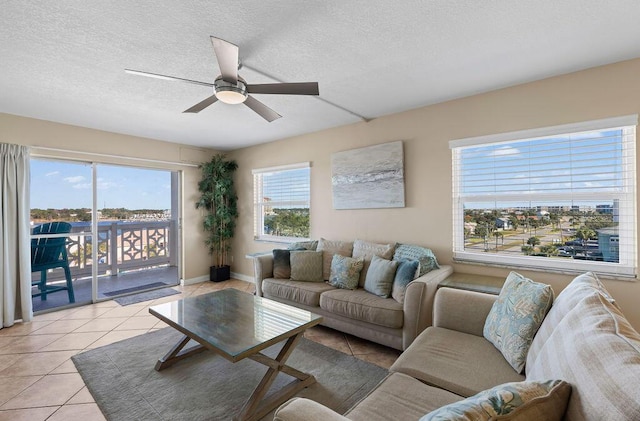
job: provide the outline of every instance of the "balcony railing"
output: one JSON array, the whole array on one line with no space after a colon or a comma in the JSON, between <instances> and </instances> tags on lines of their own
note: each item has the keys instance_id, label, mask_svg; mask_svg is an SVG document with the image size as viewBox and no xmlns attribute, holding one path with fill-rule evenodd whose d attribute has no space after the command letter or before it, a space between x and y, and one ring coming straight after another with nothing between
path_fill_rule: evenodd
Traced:
<instances>
[{"instance_id":1,"label":"balcony railing","mask_svg":"<svg viewBox=\"0 0 640 421\"><path fill-rule=\"evenodd\" d=\"M120 272L162 266L175 266L177 259L177 233L175 220L159 221L129 222L114 221L110 223L100 222L98 226L97 241L98 275L116 275ZM73 235L73 233L84 232L91 228L87 225L75 224L66 243L69 265L73 278L89 277L92 273L92 256L93 248L96 243L91 235ZM52 280L65 278L62 271L56 271L49 276Z\"/></svg>"}]
</instances>

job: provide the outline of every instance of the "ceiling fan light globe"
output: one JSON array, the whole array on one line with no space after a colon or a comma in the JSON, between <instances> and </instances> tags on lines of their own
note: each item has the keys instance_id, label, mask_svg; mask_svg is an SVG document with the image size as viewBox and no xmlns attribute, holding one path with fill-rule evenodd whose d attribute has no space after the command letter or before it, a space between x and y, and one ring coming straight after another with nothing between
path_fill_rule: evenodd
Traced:
<instances>
[{"instance_id":1,"label":"ceiling fan light globe","mask_svg":"<svg viewBox=\"0 0 640 421\"><path fill-rule=\"evenodd\" d=\"M222 102L228 104L238 104L242 103L247 99L246 95L240 92L233 90L221 90L215 92L216 97Z\"/></svg>"},{"instance_id":2,"label":"ceiling fan light globe","mask_svg":"<svg viewBox=\"0 0 640 421\"><path fill-rule=\"evenodd\" d=\"M242 78L238 77L238 81L234 83L226 81L220 75L214 82L214 93L219 101L229 104L239 104L244 102L248 95L245 81Z\"/></svg>"}]
</instances>

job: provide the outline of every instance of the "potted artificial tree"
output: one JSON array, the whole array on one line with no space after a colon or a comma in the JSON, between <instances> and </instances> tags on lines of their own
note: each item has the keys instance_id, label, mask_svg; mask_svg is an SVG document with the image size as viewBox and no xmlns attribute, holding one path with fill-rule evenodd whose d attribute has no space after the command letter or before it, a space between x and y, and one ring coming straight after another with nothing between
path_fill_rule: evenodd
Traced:
<instances>
[{"instance_id":1,"label":"potted artificial tree","mask_svg":"<svg viewBox=\"0 0 640 421\"><path fill-rule=\"evenodd\" d=\"M196 208L206 211L203 223L203 228L207 236L205 242L210 253L213 257L213 265L210 269L210 280L216 282L230 279L230 267L228 263L228 253L231 247L231 241L234 235L236 219L238 215L237 206L237 196L234 189L233 176L234 172L237 168L237 163L232 160L227 160L224 155L216 155L209 161L198 166L202 171L202 178L198 184L198 188L201 194L199 199L196 203Z\"/></svg>"}]
</instances>

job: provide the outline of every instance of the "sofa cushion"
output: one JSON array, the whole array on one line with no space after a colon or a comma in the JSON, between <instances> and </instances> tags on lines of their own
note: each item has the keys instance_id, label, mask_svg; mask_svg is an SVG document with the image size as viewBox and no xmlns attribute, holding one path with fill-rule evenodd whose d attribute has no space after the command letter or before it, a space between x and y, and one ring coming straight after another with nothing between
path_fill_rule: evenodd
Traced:
<instances>
[{"instance_id":1,"label":"sofa cushion","mask_svg":"<svg viewBox=\"0 0 640 421\"><path fill-rule=\"evenodd\" d=\"M321 252L313 251L290 251L291 273L291 279L297 281L323 282L322 271L322 258L323 256Z\"/></svg>"},{"instance_id":2,"label":"sofa cushion","mask_svg":"<svg viewBox=\"0 0 640 421\"><path fill-rule=\"evenodd\" d=\"M436 258L432 251L430 249L419 246L406 244L398 244L393 255L393 260L403 260L401 259L415 260L419 262L419 269L418 276L422 276L432 270L439 268Z\"/></svg>"},{"instance_id":3,"label":"sofa cushion","mask_svg":"<svg viewBox=\"0 0 640 421\"><path fill-rule=\"evenodd\" d=\"M483 333L485 338L495 345L502 353L511 366L519 373L523 373L529 347L535 335L543 321L553 302L553 291L549 285L537 283L515 272L511 272L508 276L501 291L486 320Z\"/></svg>"},{"instance_id":4,"label":"sofa cushion","mask_svg":"<svg viewBox=\"0 0 640 421\"><path fill-rule=\"evenodd\" d=\"M598 278L595 273L589 272L578 276L555 298L552 306L535 336L531 344L527 358L525 369L535 361L540 350L555 328L565 315L569 313L581 300L590 295L595 291L600 292L609 302L614 303L614 300Z\"/></svg>"},{"instance_id":5,"label":"sofa cushion","mask_svg":"<svg viewBox=\"0 0 640 421\"><path fill-rule=\"evenodd\" d=\"M336 288L351 289L356 289L358 286L359 278L363 265L363 259L343 256L335 254L332 259L329 283Z\"/></svg>"},{"instance_id":6,"label":"sofa cushion","mask_svg":"<svg viewBox=\"0 0 640 421\"><path fill-rule=\"evenodd\" d=\"M389 298L395 275L398 264L398 262L384 259L377 256L373 256L365 280L364 289L369 292L383 298Z\"/></svg>"},{"instance_id":7,"label":"sofa cushion","mask_svg":"<svg viewBox=\"0 0 640 421\"><path fill-rule=\"evenodd\" d=\"M571 391L571 386L562 380L551 380L544 382L532 382L528 381L503 384L487 390L461 401L444 406L422 417L419 421L465 421L472 420L476 421L505 420L531 420L560 421L563 417Z\"/></svg>"},{"instance_id":8,"label":"sofa cushion","mask_svg":"<svg viewBox=\"0 0 640 421\"><path fill-rule=\"evenodd\" d=\"M448 404L461 400L462 398L447 391L429 386L409 376L399 373L393 373L388 376L367 396L345 414L348 419L356 421L416 420L426 413Z\"/></svg>"},{"instance_id":9,"label":"sofa cushion","mask_svg":"<svg viewBox=\"0 0 640 421\"><path fill-rule=\"evenodd\" d=\"M337 289L323 293L320 298L320 307L325 310L331 313L349 318L391 328L402 328L404 318L403 306L394 300L381 298L362 289L352 290Z\"/></svg>"},{"instance_id":10,"label":"sofa cushion","mask_svg":"<svg viewBox=\"0 0 640 421\"><path fill-rule=\"evenodd\" d=\"M394 299L400 303L404 303L404 299L407 286L412 280L416 278L417 271L419 268L419 262L415 260L400 259L402 260L398 260L398 265L393 282L391 296Z\"/></svg>"},{"instance_id":11,"label":"sofa cushion","mask_svg":"<svg viewBox=\"0 0 640 421\"><path fill-rule=\"evenodd\" d=\"M289 279L291 275L290 256L290 250L276 249L272 250L273 256L273 277L281 279Z\"/></svg>"},{"instance_id":12,"label":"sofa cushion","mask_svg":"<svg viewBox=\"0 0 640 421\"><path fill-rule=\"evenodd\" d=\"M566 421L588 420L640 420L640 335L635 331L617 308L598 291L594 291L589 295L583 298L558 324L540 351L536 359L527 371L527 378L533 380L556 378L564 380L572 384L572 393L565 416Z\"/></svg>"},{"instance_id":13,"label":"sofa cushion","mask_svg":"<svg viewBox=\"0 0 640 421\"><path fill-rule=\"evenodd\" d=\"M478 336L438 327L430 327L422 332L389 369L393 372L400 372L416 378L434 386L442 388L464 397L468 397L500 384L510 382L524 381L524 377L514 370L495 347L483 337Z\"/></svg>"},{"instance_id":14,"label":"sofa cushion","mask_svg":"<svg viewBox=\"0 0 640 421\"><path fill-rule=\"evenodd\" d=\"M314 282L296 281L268 278L263 280L262 285L263 295L268 298L279 298L313 307L319 307L320 295L324 292L333 290L333 287L323 282Z\"/></svg>"},{"instance_id":15,"label":"sofa cushion","mask_svg":"<svg viewBox=\"0 0 640 421\"><path fill-rule=\"evenodd\" d=\"M365 283L367 273L373 256L377 256L387 260L391 259L393 255L395 247L395 244L384 244L374 243L362 240L356 239L353 248L353 257L360 257L364 259L364 266L360 276L359 286L363 287Z\"/></svg>"},{"instance_id":16,"label":"sofa cushion","mask_svg":"<svg viewBox=\"0 0 640 421\"><path fill-rule=\"evenodd\" d=\"M331 263L334 254L337 254L348 257L352 257L353 247L353 242L341 241L333 241L322 238L318 241L317 251L323 252L323 279L328 281L330 279Z\"/></svg>"}]
</instances>

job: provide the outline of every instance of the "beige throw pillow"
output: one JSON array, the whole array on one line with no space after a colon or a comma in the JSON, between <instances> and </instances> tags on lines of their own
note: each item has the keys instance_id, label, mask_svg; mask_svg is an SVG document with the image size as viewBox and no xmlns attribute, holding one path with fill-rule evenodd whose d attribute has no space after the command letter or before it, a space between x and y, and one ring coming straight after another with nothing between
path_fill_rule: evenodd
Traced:
<instances>
[{"instance_id":1,"label":"beige throw pillow","mask_svg":"<svg viewBox=\"0 0 640 421\"><path fill-rule=\"evenodd\" d=\"M323 281L322 274L322 252L312 251L290 251L291 276L291 280L300 281L321 282Z\"/></svg>"},{"instance_id":2,"label":"beige throw pillow","mask_svg":"<svg viewBox=\"0 0 640 421\"><path fill-rule=\"evenodd\" d=\"M390 261L393 256L395 248L395 243L385 244L374 243L357 239L353 245L353 253L352 257L357 258L363 258L364 262L364 266L361 272L360 277L359 286L364 288L367 273L373 256L377 256Z\"/></svg>"},{"instance_id":3,"label":"beige throw pillow","mask_svg":"<svg viewBox=\"0 0 640 421\"><path fill-rule=\"evenodd\" d=\"M353 247L353 242L341 241L333 241L322 238L318 241L317 251L322 252L322 275L324 280L330 280L332 259L334 254L348 257L352 257Z\"/></svg>"}]
</instances>

